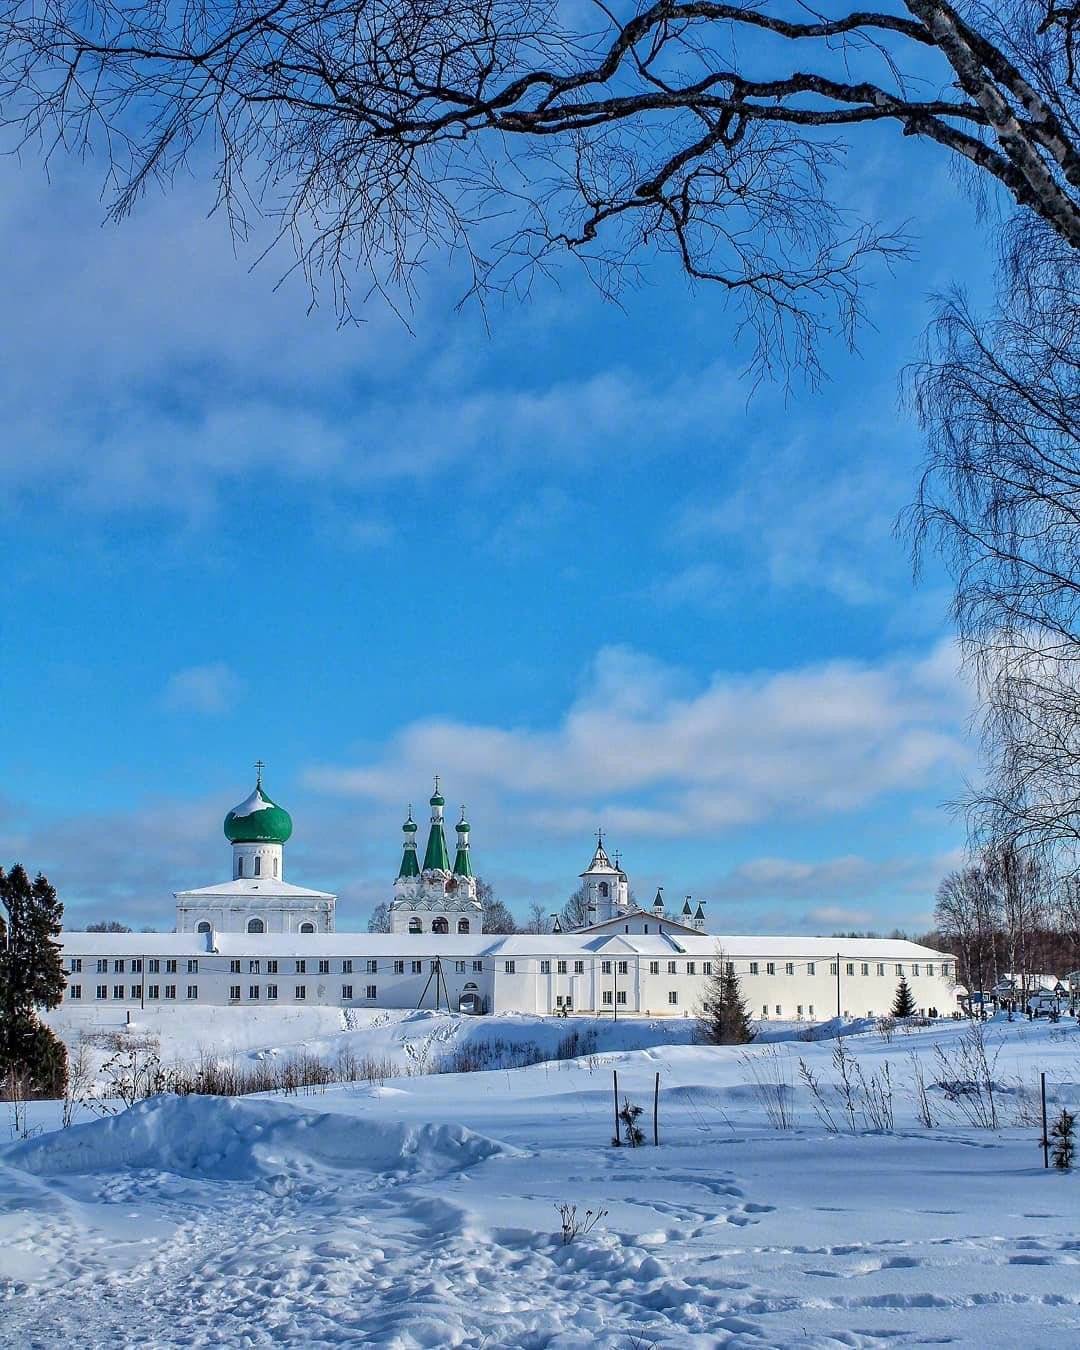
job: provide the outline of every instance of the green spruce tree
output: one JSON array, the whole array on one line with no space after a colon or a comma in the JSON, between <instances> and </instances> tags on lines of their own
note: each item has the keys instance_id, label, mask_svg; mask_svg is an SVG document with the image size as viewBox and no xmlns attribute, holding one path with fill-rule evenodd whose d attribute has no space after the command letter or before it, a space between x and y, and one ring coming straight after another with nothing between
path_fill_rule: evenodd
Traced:
<instances>
[{"instance_id":1,"label":"green spruce tree","mask_svg":"<svg viewBox=\"0 0 1080 1350\"><path fill-rule=\"evenodd\" d=\"M698 1034L701 1041L708 1044L727 1045L744 1044L753 1040L755 1032L748 1009L742 997L741 986L733 964L722 958L713 962L713 972L706 979L704 990L698 1010Z\"/></svg>"},{"instance_id":2,"label":"green spruce tree","mask_svg":"<svg viewBox=\"0 0 1080 1350\"><path fill-rule=\"evenodd\" d=\"M913 1017L916 1012L914 997L907 982L905 977L901 977L899 982L891 1011L892 1016L899 1019Z\"/></svg>"},{"instance_id":3,"label":"green spruce tree","mask_svg":"<svg viewBox=\"0 0 1080 1350\"><path fill-rule=\"evenodd\" d=\"M60 1096L66 1080L66 1052L61 1041L37 1017L38 1010L56 1007L62 999L65 984L60 947L55 940L61 931L62 906L47 879L39 873L32 883L23 867L18 863L7 873L0 867L0 1074L6 1081L9 1096Z\"/></svg>"}]
</instances>

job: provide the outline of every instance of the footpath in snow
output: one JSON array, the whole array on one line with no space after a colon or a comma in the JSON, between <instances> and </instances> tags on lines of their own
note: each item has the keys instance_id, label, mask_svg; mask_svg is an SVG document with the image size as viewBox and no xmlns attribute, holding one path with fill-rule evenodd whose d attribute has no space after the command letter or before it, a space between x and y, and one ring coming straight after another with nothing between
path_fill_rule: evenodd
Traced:
<instances>
[{"instance_id":1,"label":"footpath in snow","mask_svg":"<svg viewBox=\"0 0 1080 1350\"><path fill-rule=\"evenodd\" d=\"M157 1097L109 1118L58 1128L59 1108L43 1103L33 1115L42 1132L0 1152L0 1344L13 1346L332 1345L516 1347L863 1347L925 1345L1040 1347L1080 1344L1080 1178L1042 1171L1032 1074L1047 1071L1052 1111L1080 1100L1080 1030L1022 1022L987 1027L989 1080L981 1088L960 1082L966 1026L949 1023L886 1038L867 1030L843 1039L864 1097L837 1092L836 1041L791 1039L739 1049L675 1044L674 1023L661 1024L663 1045L597 1049L579 1060L476 1073L415 1074L281 1098ZM425 1018L301 1029L295 1042L272 1026L227 1029L236 1053L256 1059L296 1044L361 1045L417 1068L423 1047L403 1048L416 1037L526 1039L516 1020ZM646 1107L646 1145L613 1148L612 1070L627 1098ZM556 1205L608 1211L590 1233L564 1245ZM891 1129L869 1126L887 1069ZM659 1072L661 1147L651 1147L650 1102ZM993 1129L976 1128L978 1090L993 1097ZM618 1036L650 1038L648 1023L628 1021ZM558 1043L567 1022L529 1029Z\"/></svg>"}]
</instances>

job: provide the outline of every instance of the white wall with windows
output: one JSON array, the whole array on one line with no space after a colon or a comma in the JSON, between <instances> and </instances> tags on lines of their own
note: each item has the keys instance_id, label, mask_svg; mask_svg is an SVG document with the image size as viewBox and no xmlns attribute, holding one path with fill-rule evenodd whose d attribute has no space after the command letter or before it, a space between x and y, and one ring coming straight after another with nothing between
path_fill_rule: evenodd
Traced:
<instances>
[{"instance_id":1,"label":"white wall with windows","mask_svg":"<svg viewBox=\"0 0 1080 1350\"><path fill-rule=\"evenodd\" d=\"M888 1014L901 978L907 981L919 1011L947 1014L956 1008L955 965L951 956L905 941L602 934L467 937L453 934L283 934L213 930L171 935L62 933L67 1003L84 1006L119 1004L129 1008L172 1003L276 1005L303 1004L405 1008L446 1006L480 1012L573 1013L693 1017L706 979L726 961L738 974L745 999L755 1020L824 1020L839 1014L849 1018Z\"/></svg>"}]
</instances>

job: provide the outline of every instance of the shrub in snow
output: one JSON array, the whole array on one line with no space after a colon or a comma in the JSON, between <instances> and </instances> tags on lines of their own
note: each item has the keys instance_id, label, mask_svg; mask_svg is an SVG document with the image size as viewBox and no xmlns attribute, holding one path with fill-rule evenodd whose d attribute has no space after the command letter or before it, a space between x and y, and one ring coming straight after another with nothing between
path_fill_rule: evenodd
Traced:
<instances>
[{"instance_id":1,"label":"shrub in snow","mask_svg":"<svg viewBox=\"0 0 1080 1350\"><path fill-rule=\"evenodd\" d=\"M628 1098L624 1098L623 1106L618 1112L618 1120L620 1124L620 1132L613 1137L612 1144L617 1147L623 1142L632 1147L636 1147L643 1143L644 1135L637 1123L643 1112L643 1108L630 1102Z\"/></svg>"},{"instance_id":2,"label":"shrub in snow","mask_svg":"<svg viewBox=\"0 0 1080 1350\"><path fill-rule=\"evenodd\" d=\"M1053 1165L1060 1170L1070 1170L1073 1163L1075 1147L1074 1135L1075 1125L1075 1116L1064 1108L1050 1130Z\"/></svg>"},{"instance_id":3,"label":"shrub in snow","mask_svg":"<svg viewBox=\"0 0 1080 1350\"><path fill-rule=\"evenodd\" d=\"M997 1130L1000 1123L999 1086L996 1077L996 1067L1001 1046L992 1047L988 1039L986 1025L976 1020L951 1048L935 1044L934 1051L938 1075L936 1085L955 1112L976 1128Z\"/></svg>"},{"instance_id":4,"label":"shrub in snow","mask_svg":"<svg viewBox=\"0 0 1080 1350\"><path fill-rule=\"evenodd\" d=\"M588 1234L609 1212L604 1209L587 1209L579 1216L577 1204L557 1203L555 1207L561 1222L561 1236L563 1245L569 1245L578 1236Z\"/></svg>"},{"instance_id":5,"label":"shrub in snow","mask_svg":"<svg viewBox=\"0 0 1080 1350\"><path fill-rule=\"evenodd\" d=\"M790 1057L776 1045L771 1045L757 1053L752 1052L742 1055L741 1062L749 1069L755 1096L761 1105L772 1128L786 1131L795 1127L793 1086L791 1082Z\"/></svg>"}]
</instances>

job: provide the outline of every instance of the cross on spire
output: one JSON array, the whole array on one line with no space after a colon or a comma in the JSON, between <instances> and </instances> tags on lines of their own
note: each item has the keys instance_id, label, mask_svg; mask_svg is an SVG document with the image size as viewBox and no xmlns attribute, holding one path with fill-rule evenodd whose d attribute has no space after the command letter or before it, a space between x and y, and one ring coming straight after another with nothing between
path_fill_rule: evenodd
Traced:
<instances>
[{"instance_id":1,"label":"cross on spire","mask_svg":"<svg viewBox=\"0 0 1080 1350\"><path fill-rule=\"evenodd\" d=\"M439 792L440 780L440 776L437 772L434 776L434 792L437 796Z\"/></svg>"},{"instance_id":2,"label":"cross on spire","mask_svg":"<svg viewBox=\"0 0 1080 1350\"><path fill-rule=\"evenodd\" d=\"M257 770L257 782L256 786L257 788L261 787L261 777L262 771L266 764L260 758L256 761L254 766Z\"/></svg>"}]
</instances>

